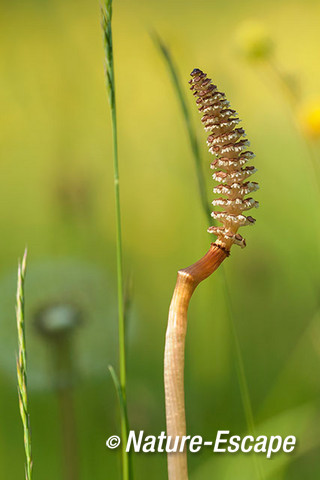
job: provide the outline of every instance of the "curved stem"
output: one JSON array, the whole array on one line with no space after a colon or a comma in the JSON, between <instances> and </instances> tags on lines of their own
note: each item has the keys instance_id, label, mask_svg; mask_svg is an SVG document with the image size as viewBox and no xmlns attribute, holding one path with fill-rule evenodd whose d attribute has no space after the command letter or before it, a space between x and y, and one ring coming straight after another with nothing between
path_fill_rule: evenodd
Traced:
<instances>
[{"instance_id":1,"label":"curved stem","mask_svg":"<svg viewBox=\"0 0 320 480\"><path fill-rule=\"evenodd\" d=\"M184 394L184 363L185 341L187 326L187 313L190 300L193 293L198 284L213 273L228 255L228 252L215 244L211 244L209 251L196 263L178 272L177 281L170 306L166 336L164 364L165 397L166 411L167 436L171 438L170 446L174 445L175 438L179 437L178 445L180 446L181 438L186 435L185 403ZM185 447L181 453L178 448L178 452L168 453L168 476L169 480L187 480L188 476L187 465L187 453Z\"/></svg>"}]
</instances>

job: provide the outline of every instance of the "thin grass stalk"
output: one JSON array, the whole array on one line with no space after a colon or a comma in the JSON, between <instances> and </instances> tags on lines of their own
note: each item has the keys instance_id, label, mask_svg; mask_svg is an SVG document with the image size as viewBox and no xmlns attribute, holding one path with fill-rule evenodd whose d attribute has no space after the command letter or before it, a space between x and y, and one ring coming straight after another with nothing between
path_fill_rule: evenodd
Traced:
<instances>
[{"instance_id":1,"label":"thin grass stalk","mask_svg":"<svg viewBox=\"0 0 320 480\"><path fill-rule=\"evenodd\" d=\"M213 225L213 220L211 216L211 210L206 193L206 186L202 166L202 161L199 144L192 124L190 111L182 88L177 69L174 62L170 51L159 36L154 33L153 37L156 45L159 49L164 59L178 100L188 136L195 164L198 180L201 203L209 225ZM235 348L234 351L236 362L236 368L240 392L248 433L255 436L255 427L252 407L248 385L240 343L235 323L232 305L232 301L223 264L220 269L223 285L223 290L227 307L227 313L232 333ZM254 457L256 471L259 479L264 480L264 475L260 462Z\"/></svg>"},{"instance_id":2,"label":"thin grass stalk","mask_svg":"<svg viewBox=\"0 0 320 480\"><path fill-rule=\"evenodd\" d=\"M127 417L126 388L126 362L125 339L124 298L123 300L123 269L122 246L121 221L120 194L119 171L118 152L117 129L114 64L112 28L112 0L106 0L102 12L102 25L104 41L105 57L105 66L106 82L110 107L112 126L113 148L114 176L115 205L116 213L116 224L117 280L118 308L119 355L119 369L120 373L119 377L123 406L120 410L121 432L122 439L121 444L122 470L123 479L127 480L131 478L131 471L128 453L126 451L126 446L129 428Z\"/></svg>"},{"instance_id":3,"label":"thin grass stalk","mask_svg":"<svg viewBox=\"0 0 320 480\"><path fill-rule=\"evenodd\" d=\"M313 180L320 196L320 171L319 158L314 149L313 143L309 139L304 133L296 118L296 110L299 102L299 98L294 90L290 86L286 80L282 71L272 57L265 60L265 61L270 70L273 75L275 81L278 85L281 92L282 92L293 120L294 126L304 145L309 161L311 168L313 171Z\"/></svg>"},{"instance_id":4,"label":"thin grass stalk","mask_svg":"<svg viewBox=\"0 0 320 480\"><path fill-rule=\"evenodd\" d=\"M228 283L226 277L226 273L222 265L221 270L221 275L223 280L225 300L229 322L231 326L232 333L235 350L235 355L236 361L235 363L239 386L245 417L248 433L256 439L256 431L252 407L250 396L242 353L239 338L234 320L235 316L233 312L232 301ZM265 475L259 459L255 454L252 457L257 476L261 480L265 480Z\"/></svg>"},{"instance_id":5,"label":"thin grass stalk","mask_svg":"<svg viewBox=\"0 0 320 480\"><path fill-rule=\"evenodd\" d=\"M196 171L198 183L198 189L202 207L209 224L212 222L211 211L207 198L206 191L206 184L202 166L202 162L198 140L192 125L191 116L189 110L183 91L176 67L171 54L169 50L160 37L153 31L152 36L157 47L160 51L165 61L181 110L194 160L196 165Z\"/></svg>"},{"instance_id":6,"label":"thin grass stalk","mask_svg":"<svg viewBox=\"0 0 320 480\"><path fill-rule=\"evenodd\" d=\"M24 438L24 446L26 459L25 472L25 476L26 480L32 480L32 470L33 466L32 455L30 419L28 405L27 382L27 360L25 334L25 317L24 312L25 298L24 287L26 268L27 250L25 250L22 261L18 265L18 275L16 301L16 315L18 338L17 374L19 406L23 426Z\"/></svg>"}]
</instances>

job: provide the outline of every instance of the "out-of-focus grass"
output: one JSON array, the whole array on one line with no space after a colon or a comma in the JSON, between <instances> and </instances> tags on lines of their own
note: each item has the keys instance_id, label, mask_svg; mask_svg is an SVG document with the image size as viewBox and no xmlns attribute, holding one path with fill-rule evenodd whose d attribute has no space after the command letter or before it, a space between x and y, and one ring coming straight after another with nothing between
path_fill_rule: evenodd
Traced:
<instances>
[{"instance_id":1,"label":"out-of-focus grass","mask_svg":"<svg viewBox=\"0 0 320 480\"><path fill-rule=\"evenodd\" d=\"M319 228L316 193L310 189L309 169L304 169L305 153L285 110L279 93L270 88L237 56L232 32L242 21L253 17L265 23L278 47L278 54L284 67L298 74L306 93L317 96L320 76L315 47L320 39L317 23L320 7L316 2L214 2L201 0L196 6L190 2L133 2L119 2L114 17L119 124L119 150L124 162L121 169L125 265L134 272L135 307L140 315L129 325L128 382L129 412L134 428L156 434L164 428L162 380L162 356L166 314L177 269L195 260L211 240L199 205L191 155L172 89L148 33L153 26L166 38L186 79L194 65L205 69L238 108L257 157L260 208L256 226L247 234L248 248L234 252L226 270L237 314L237 323L254 411L260 422L308 401L312 402L320 390L316 375L310 371L320 357L309 339L303 348L295 348L317 309L317 233ZM34 260L71 256L99 265L115 275L112 161L105 162L111 139L107 131L107 102L104 89L103 58L98 5L88 1L55 2L2 3L0 21L1 174L0 179L2 232L0 257L2 278L15 267L16 259L26 242ZM189 432L211 438L218 427L240 432L245 428L222 302L222 291L218 279L212 279L200 289L191 306L186 359L186 390ZM116 478L117 452L106 451L105 439L116 432L114 391L110 379L106 385L97 381L80 385L77 398L83 478ZM49 392L31 393L33 429L33 453L37 460L37 475L51 479L59 477L59 452L55 405ZM16 404L15 382L0 374L0 409L5 412L0 431L0 473L12 479L23 475L23 451L17 447L21 429ZM155 480L165 476L165 455L136 455L134 459L138 478L151 471ZM191 472L213 457L210 451L190 457ZM61 183L67 192L75 191L71 198L61 194ZM293 435L297 426L293 415L290 426ZM209 160L203 135L203 158ZM11 312L14 323L14 285ZM302 456L298 462L300 468L307 459ZM71 187L71 179L83 188ZM294 368L289 366L294 353ZM284 366L287 373L279 377Z\"/></svg>"}]
</instances>

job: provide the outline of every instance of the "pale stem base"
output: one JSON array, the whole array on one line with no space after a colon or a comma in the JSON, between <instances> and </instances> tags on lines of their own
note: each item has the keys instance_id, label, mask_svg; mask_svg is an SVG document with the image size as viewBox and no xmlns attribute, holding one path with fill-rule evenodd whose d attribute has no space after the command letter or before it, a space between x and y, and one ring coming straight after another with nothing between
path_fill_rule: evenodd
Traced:
<instances>
[{"instance_id":1,"label":"pale stem base","mask_svg":"<svg viewBox=\"0 0 320 480\"><path fill-rule=\"evenodd\" d=\"M172 438L171 445L172 446L176 437L181 437L186 435L186 430L184 384L184 368L185 340L187 328L187 313L190 300L193 293L198 284L213 273L228 255L227 251L215 244L211 244L210 248L206 255L197 262L189 267L178 272L177 281L170 306L166 336L164 363L165 398L166 406L166 413L167 435ZM169 480L188 480L187 457L186 447L182 452L168 453L168 476Z\"/></svg>"}]
</instances>

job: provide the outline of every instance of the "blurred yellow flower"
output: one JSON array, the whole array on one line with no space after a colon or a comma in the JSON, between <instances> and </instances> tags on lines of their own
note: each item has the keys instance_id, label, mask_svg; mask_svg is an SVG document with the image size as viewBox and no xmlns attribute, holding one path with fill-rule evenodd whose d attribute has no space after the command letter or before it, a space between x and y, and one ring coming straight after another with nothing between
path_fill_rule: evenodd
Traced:
<instances>
[{"instance_id":1,"label":"blurred yellow flower","mask_svg":"<svg viewBox=\"0 0 320 480\"><path fill-rule=\"evenodd\" d=\"M309 136L313 138L320 138L320 98L318 97L303 104L300 108L298 112L298 118L301 126L304 132Z\"/></svg>"},{"instance_id":2,"label":"blurred yellow flower","mask_svg":"<svg viewBox=\"0 0 320 480\"><path fill-rule=\"evenodd\" d=\"M251 61L264 60L269 59L273 52L273 42L264 26L260 23L256 21L250 20L241 24L236 34L236 39L237 47L241 54Z\"/></svg>"}]
</instances>

